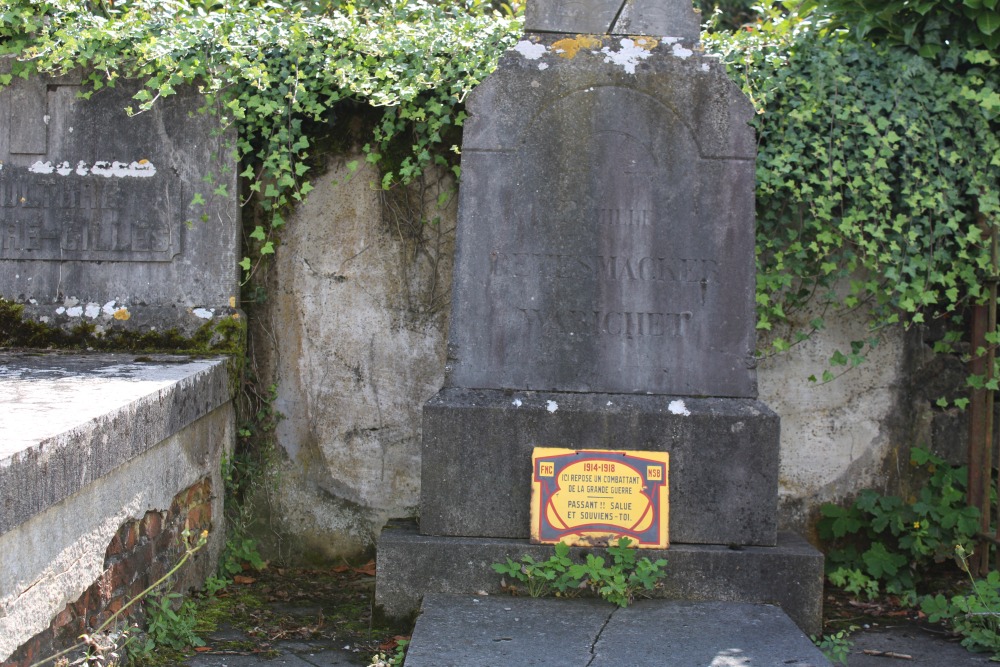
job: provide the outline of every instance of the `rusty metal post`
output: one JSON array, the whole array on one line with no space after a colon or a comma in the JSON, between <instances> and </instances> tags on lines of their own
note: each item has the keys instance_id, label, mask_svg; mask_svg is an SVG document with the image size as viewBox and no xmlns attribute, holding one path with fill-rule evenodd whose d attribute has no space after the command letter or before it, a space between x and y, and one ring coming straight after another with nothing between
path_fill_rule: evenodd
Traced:
<instances>
[{"instance_id":1,"label":"rusty metal post","mask_svg":"<svg viewBox=\"0 0 1000 667\"><path fill-rule=\"evenodd\" d=\"M986 390L973 388L970 392L970 400L968 408L968 504L979 509L981 514L980 533L990 534L989 512L983 510L990 507L989 485L993 475L985 467ZM986 347L986 333L989 315L987 306L977 305L972 308L971 337L970 341L972 352L969 371L971 375L986 376L986 361L984 356L977 354L977 350ZM979 573L984 565L988 566L989 560L984 554L988 554L988 543L981 539L977 544L969 563L972 571Z\"/></svg>"},{"instance_id":2,"label":"rusty metal post","mask_svg":"<svg viewBox=\"0 0 1000 667\"><path fill-rule=\"evenodd\" d=\"M993 475L993 465L992 460L993 444L995 391L992 387L995 376L996 342L988 342L986 358L987 372L987 387L985 399L986 420L984 438L985 452L984 469L987 482L985 490L985 505L987 509L986 517L987 533L990 520L989 512L990 502L990 492ZM997 306L998 272L1000 265L1000 256L998 256L998 230L996 226L991 226L991 274L989 278L989 299L986 338L990 341L996 341L997 323ZM1000 550L996 550L996 568L1000 571ZM980 571L985 576L989 567L981 567ZM998 497L997 516L1000 517L1000 499ZM989 559L984 557L982 562L988 564ZM1000 536L1000 524L995 535ZM998 489L1000 489L1000 479L998 479Z\"/></svg>"}]
</instances>

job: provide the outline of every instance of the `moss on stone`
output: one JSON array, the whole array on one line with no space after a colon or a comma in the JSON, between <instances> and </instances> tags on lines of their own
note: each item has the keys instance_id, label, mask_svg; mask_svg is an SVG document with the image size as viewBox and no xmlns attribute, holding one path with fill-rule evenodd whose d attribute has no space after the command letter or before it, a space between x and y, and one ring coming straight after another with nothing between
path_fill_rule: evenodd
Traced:
<instances>
[{"instance_id":1,"label":"moss on stone","mask_svg":"<svg viewBox=\"0 0 1000 667\"><path fill-rule=\"evenodd\" d=\"M246 320L236 311L230 316L218 317L202 325L190 336L186 336L176 329L161 331L138 331L114 327L99 333L95 325L83 322L69 328L48 325L26 316L24 305L0 298L0 347L142 353L205 354L225 354L242 356L246 348Z\"/></svg>"}]
</instances>

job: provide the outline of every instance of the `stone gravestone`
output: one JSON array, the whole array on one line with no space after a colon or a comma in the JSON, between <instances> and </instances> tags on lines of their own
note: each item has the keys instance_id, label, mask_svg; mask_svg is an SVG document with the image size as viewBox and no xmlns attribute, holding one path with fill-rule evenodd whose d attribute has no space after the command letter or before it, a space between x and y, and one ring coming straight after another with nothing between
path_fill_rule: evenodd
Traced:
<instances>
[{"instance_id":1,"label":"stone gravestone","mask_svg":"<svg viewBox=\"0 0 1000 667\"><path fill-rule=\"evenodd\" d=\"M124 112L137 88L134 82L120 82L85 99L79 74L55 78L17 79L0 93L0 276L0 298L24 304L25 315L47 324L71 329L87 323L99 334L112 329L165 332L173 330L188 336L207 323L232 313L238 296L238 213L235 170L231 159L233 132L223 132L215 115L198 111L204 99L186 89L147 112L130 117Z\"/></svg>"},{"instance_id":2,"label":"stone gravestone","mask_svg":"<svg viewBox=\"0 0 1000 667\"><path fill-rule=\"evenodd\" d=\"M776 571L793 572L801 590L766 593L768 601L782 599L801 626L817 629L822 557L798 541L793 557L776 532L780 419L756 398L754 283L755 137L749 126L753 109L716 60L698 51L698 19L688 0L533 0L527 5L526 37L504 56L499 67L469 98L465 129L446 387L424 407L420 537L386 530L380 543L379 603L396 612L409 586L460 591L456 578L478 576L472 570L449 576L436 566L452 548L488 568L503 552L517 559L528 536L532 447L665 451L670 453L670 567L674 577L708 578L693 555L690 566L678 562L678 545L719 545L752 550ZM696 592L678 583L668 595L718 596L754 602L756 582L748 580ZM423 562L434 574L393 574L397 546L414 564L416 552L437 553ZM476 549L462 538L489 539Z\"/></svg>"}]
</instances>

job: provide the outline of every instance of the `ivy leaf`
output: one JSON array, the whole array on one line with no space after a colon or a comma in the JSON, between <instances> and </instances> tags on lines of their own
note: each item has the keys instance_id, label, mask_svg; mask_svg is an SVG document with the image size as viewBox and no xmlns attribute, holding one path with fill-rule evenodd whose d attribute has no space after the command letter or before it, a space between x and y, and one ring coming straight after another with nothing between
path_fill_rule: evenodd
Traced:
<instances>
[{"instance_id":1,"label":"ivy leaf","mask_svg":"<svg viewBox=\"0 0 1000 667\"><path fill-rule=\"evenodd\" d=\"M976 20L976 24L983 33L987 35L992 35L1000 26L1000 13L988 11L985 11L977 15Z\"/></svg>"}]
</instances>

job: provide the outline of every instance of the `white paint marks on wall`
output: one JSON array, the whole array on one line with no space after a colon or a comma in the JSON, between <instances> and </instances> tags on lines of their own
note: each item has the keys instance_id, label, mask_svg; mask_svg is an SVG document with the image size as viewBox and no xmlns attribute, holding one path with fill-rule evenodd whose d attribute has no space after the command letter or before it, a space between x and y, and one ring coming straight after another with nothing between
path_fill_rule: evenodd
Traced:
<instances>
[{"instance_id":1,"label":"white paint marks on wall","mask_svg":"<svg viewBox=\"0 0 1000 667\"><path fill-rule=\"evenodd\" d=\"M687 408L683 400L673 400L668 406L668 410L673 414L677 415L690 416L691 412Z\"/></svg>"},{"instance_id":2,"label":"white paint marks on wall","mask_svg":"<svg viewBox=\"0 0 1000 667\"><path fill-rule=\"evenodd\" d=\"M536 60L542 57L546 52L546 46L542 44L536 44L527 40L522 40L512 48L528 60Z\"/></svg>"},{"instance_id":3,"label":"white paint marks on wall","mask_svg":"<svg viewBox=\"0 0 1000 667\"><path fill-rule=\"evenodd\" d=\"M558 409L558 404L554 400L549 400L546 407L549 413L555 413Z\"/></svg>"},{"instance_id":4,"label":"white paint marks on wall","mask_svg":"<svg viewBox=\"0 0 1000 667\"><path fill-rule=\"evenodd\" d=\"M54 173L54 168L51 163L47 161L45 162L39 160L34 163L28 168L29 172L33 173L46 175Z\"/></svg>"},{"instance_id":5,"label":"white paint marks on wall","mask_svg":"<svg viewBox=\"0 0 1000 667\"><path fill-rule=\"evenodd\" d=\"M204 319L212 319L214 316L214 309L196 308L192 310L193 314L198 317Z\"/></svg>"},{"instance_id":6,"label":"white paint marks on wall","mask_svg":"<svg viewBox=\"0 0 1000 667\"><path fill-rule=\"evenodd\" d=\"M103 161L96 162L90 171L94 174L104 176L108 178L115 177L127 177L146 178L154 176L156 172L155 166L147 160L139 160L127 164L117 161L110 163Z\"/></svg>"},{"instance_id":7,"label":"white paint marks on wall","mask_svg":"<svg viewBox=\"0 0 1000 667\"><path fill-rule=\"evenodd\" d=\"M674 56L682 59L686 59L693 55L693 51L684 47L680 44L674 44L672 48L672 52Z\"/></svg>"},{"instance_id":8,"label":"white paint marks on wall","mask_svg":"<svg viewBox=\"0 0 1000 667\"><path fill-rule=\"evenodd\" d=\"M636 66L640 61L650 57L651 53L650 51L637 45L632 39L626 38L620 39L621 50L616 52L612 51L610 47L604 47L601 51L605 56L605 62L614 64L623 68L626 73L635 74Z\"/></svg>"},{"instance_id":9,"label":"white paint marks on wall","mask_svg":"<svg viewBox=\"0 0 1000 667\"><path fill-rule=\"evenodd\" d=\"M154 176L157 172L155 166L148 160L144 159L128 163L117 161L97 161L91 167L81 160L74 169L66 160L56 166L50 161L36 161L27 169L32 173L47 175L55 173L65 177L74 172L80 176L95 175L107 178L148 178Z\"/></svg>"}]
</instances>

